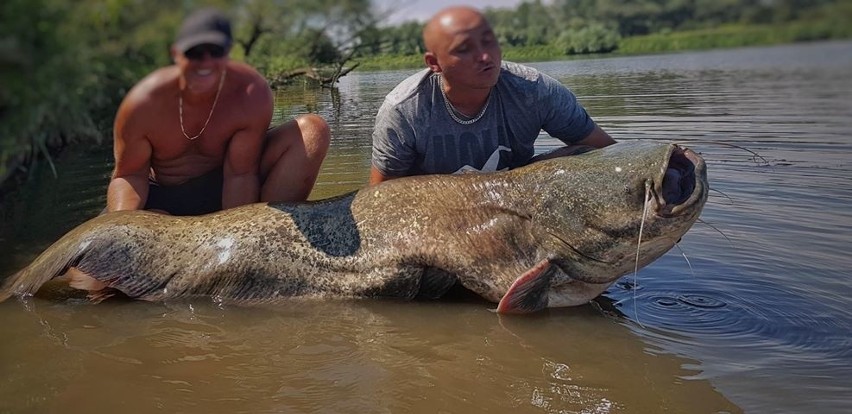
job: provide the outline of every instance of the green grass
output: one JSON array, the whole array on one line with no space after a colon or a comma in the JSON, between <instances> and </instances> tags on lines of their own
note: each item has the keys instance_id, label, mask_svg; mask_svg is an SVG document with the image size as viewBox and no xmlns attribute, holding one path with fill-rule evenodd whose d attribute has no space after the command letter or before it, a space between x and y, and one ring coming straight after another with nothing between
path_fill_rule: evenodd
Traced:
<instances>
[{"instance_id":1,"label":"green grass","mask_svg":"<svg viewBox=\"0 0 852 414\"><path fill-rule=\"evenodd\" d=\"M420 53L415 55L382 55L369 57L357 58L356 60L359 64L357 71L369 71L392 70L405 69L422 68L426 68L423 57Z\"/></svg>"},{"instance_id":2,"label":"green grass","mask_svg":"<svg viewBox=\"0 0 852 414\"><path fill-rule=\"evenodd\" d=\"M622 39L616 52L618 54L639 54L708 49L780 44L820 40L848 38L852 37L852 25L840 25L829 23L798 22L782 25L772 25L750 26L731 25L708 29L639 36Z\"/></svg>"}]
</instances>

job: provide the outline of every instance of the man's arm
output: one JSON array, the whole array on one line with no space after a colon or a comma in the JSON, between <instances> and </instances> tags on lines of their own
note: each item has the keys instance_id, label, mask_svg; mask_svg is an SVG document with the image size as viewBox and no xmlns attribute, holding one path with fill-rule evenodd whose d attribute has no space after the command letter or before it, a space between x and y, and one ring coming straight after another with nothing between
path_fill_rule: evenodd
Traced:
<instances>
[{"instance_id":1,"label":"man's arm","mask_svg":"<svg viewBox=\"0 0 852 414\"><path fill-rule=\"evenodd\" d=\"M596 125L592 132L584 138L576 143L575 145L584 146L590 146L596 148L602 148L609 145L616 143L616 141L600 127L601 126Z\"/></svg>"},{"instance_id":2,"label":"man's arm","mask_svg":"<svg viewBox=\"0 0 852 414\"><path fill-rule=\"evenodd\" d=\"M143 131L134 127L133 116L137 105L133 101L125 100L119 108L114 125L114 150L115 166L107 192L107 211L136 210L144 208L148 193L148 177L150 169L150 159L152 155L152 148Z\"/></svg>"},{"instance_id":3,"label":"man's arm","mask_svg":"<svg viewBox=\"0 0 852 414\"><path fill-rule=\"evenodd\" d=\"M260 188L259 169L260 155L264 134L255 128L250 128L239 132L231 138L223 168L223 179L222 208L226 209L259 201Z\"/></svg>"},{"instance_id":4,"label":"man's arm","mask_svg":"<svg viewBox=\"0 0 852 414\"><path fill-rule=\"evenodd\" d=\"M239 131L230 139L225 157L223 169L223 181L222 208L225 209L256 202L260 199L260 180L259 175L261 154L267 130L270 124L273 112L273 101L271 91L263 79L259 79L252 86L248 87L246 113L251 114L249 123L247 127Z\"/></svg>"},{"instance_id":5,"label":"man's arm","mask_svg":"<svg viewBox=\"0 0 852 414\"><path fill-rule=\"evenodd\" d=\"M412 144L414 132L410 124L394 106L386 102L379 108L373 133L372 158L370 176L370 185L407 175L405 172L409 171L414 162L416 155L416 150ZM399 173L388 174L387 171L391 171Z\"/></svg>"},{"instance_id":6,"label":"man's arm","mask_svg":"<svg viewBox=\"0 0 852 414\"><path fill-rule=\"evenodd\" d=\"M369 181L369 185L375 185L385 181L391 180L400 177L396 176L386 175L374 166L371 166Z\"/></svg>"},{"instance_id":7,"label":"man's arm","mask_svg":"<svg viewBox=\"0 0 852 414\"><path fill-rule=\"evenodd\" d=\"M565 142L569 148L586 147L601 148L617 142L598 125L594 121L579 102L573 92L564 85L548 75L542 73L536 85L536 92L539 100L538 105L542 111L542 127L548 134Z\"/></svg>"},{"instance_id":8,"label":"man's arm","mask_svg":"<svg viewBox=\"0 0 852 414\"><path fill-rule=\"evenodd\" d=\"M616 143L617 142L598 126L596 125L592 132L583 139L579 141L575 144L562 147L535 156L530 159L529 163L531 163L563 156L577 155L593 149L600 148Z\"/></svg>"}]
</instances>

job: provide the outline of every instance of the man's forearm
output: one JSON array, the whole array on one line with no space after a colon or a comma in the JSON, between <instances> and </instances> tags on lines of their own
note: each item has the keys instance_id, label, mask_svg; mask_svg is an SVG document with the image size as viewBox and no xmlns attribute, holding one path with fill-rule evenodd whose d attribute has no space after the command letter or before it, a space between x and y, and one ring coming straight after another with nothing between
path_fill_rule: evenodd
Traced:
<instances>
[{"instance_id":1,"label":"man's forearm","mask_svg":"<svg viewBox=\"0 0 852 414\"><path fill-rule=\"evenodd\" d=\"M148 189L148 184L147 177L128 176L126 177L114 177L109 184L107 194L107 210L111 212L123 210L138 210L143 208L147 199Z\"/></svg>"},{"instance_id":2,"label":"man's forearm","mask_svg":"<svg viewBox=\"0 0 852 414\"><path fill-rule=\"evenodd\" d=\"M384 174L380 171L374 166L371 166L371 170L369 180L369 185L375 185L385 181L387 181L398 177L393 176L389 176Z\"/></svg>"},{"instance_id":3,"label":"man's forearm","mask_svg":"<svg viewBox=\"0 0 852 414\"><path fill-rule=\"evenodd\" d=\"M223 182L222 208L225 209L252 203L259 201L260 189L260 184L259 177L255 174L247 174L239 176L226 177Z\"/></svg>"},{"instance_id":4,"label":"man's forearm","mask_svg":"<svg viewBox=\"0 0 852 414\"><path fill-rule=\"evenodd\" d=\"M575 143L577 145L582 145L591 146L597 148L602 148L617 142L599 126L596 125L593 131L587 136L583 139Z\"/></svg>"}]
</instances>

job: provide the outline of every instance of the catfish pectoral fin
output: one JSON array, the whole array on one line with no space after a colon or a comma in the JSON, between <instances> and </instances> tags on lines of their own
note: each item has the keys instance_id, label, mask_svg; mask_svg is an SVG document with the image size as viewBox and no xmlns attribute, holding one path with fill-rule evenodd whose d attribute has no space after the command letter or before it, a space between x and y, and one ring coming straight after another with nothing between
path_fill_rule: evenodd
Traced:
<instances>
[{"instance_id":1,"label":"catfish pectoral fin","mask_svg":"<svg viewBox=\"0 0 852 414\"><path fill-rule=\"evenodd\" d=\"M556 266L552 265L548 259L541 261L527 271L515 280L507 292L500 301L497 308L497 312L504 314L510 313L519 314L535 312L546 308L548 304L548 292L550 285L551 278L556 270Z\"/></svg>"}]
</instances>

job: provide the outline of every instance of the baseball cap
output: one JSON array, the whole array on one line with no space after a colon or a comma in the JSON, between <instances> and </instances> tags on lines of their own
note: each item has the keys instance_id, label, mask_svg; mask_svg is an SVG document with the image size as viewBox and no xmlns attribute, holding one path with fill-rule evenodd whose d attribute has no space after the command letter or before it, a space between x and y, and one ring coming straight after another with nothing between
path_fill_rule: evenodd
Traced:
<instances>
[{"instance_id":1,"label":"baseball cap","mask_svg":"<svg viewBox=\"0 0 852 414\"><path fill-rule=\"evenodd\" d=\"M204 8L191 13L183 22L178 30L176 39L175 46L181 53L185 52L193 47L203 44L212 44L220 46L227 49L232 43L231 27L229 19L223 14L215 8Z\"/></svg>"}]
</instances>

